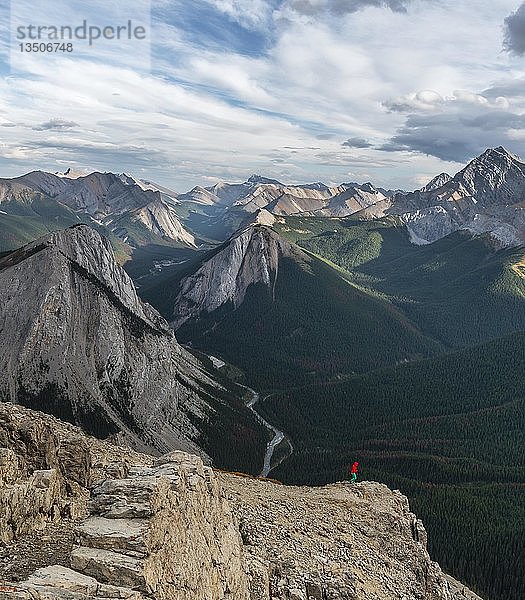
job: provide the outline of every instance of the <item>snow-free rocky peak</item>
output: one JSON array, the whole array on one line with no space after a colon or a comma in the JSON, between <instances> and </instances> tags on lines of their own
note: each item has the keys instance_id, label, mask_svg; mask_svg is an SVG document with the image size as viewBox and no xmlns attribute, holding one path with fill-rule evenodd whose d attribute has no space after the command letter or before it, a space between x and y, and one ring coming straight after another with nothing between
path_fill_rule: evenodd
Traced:
<instances>
[{"instance_id":1,"label":"snow-free rocky peak","mask_svg":"<svg viewBox=\"0 0 525 600\"><path fill-rule=\"evenodd\" d=\"M441 173L433 178L432 180L422 187L420 191L424 192L425 191L431 191L439 188L449 182L453 178L447 173Z\"/></svg>"},{"instance_id":2,"label":"snow-free rocky peak","mask_svg":"<svg viewBox=\"0 0 525 600\"><path fill-rule=\"evenodd\" d=\"M517 246L525 243L525 163L502 147L487 150L450 179L443 173L422 189L408 194L398 194L381 205L381 210L373 206L362 212L364 217L381 217L389 214L398 215L406 225L411 239L414 243L421 244L431 243L457 230L465 230L475 234L491 236L496 243L502 246Z\"/></svg>"},{"instance_id":3,"label":"snow-free rocky peak","mask_svg":"<svg viewBox=\"0 0 525 600\"><path fill-rule=\"evenodd\" d=\"M266 211L259 211L253 220L216 251L212 252L198 269L182 281L181 290L175 303L175 311L173 317L173 323L176 329L189 319L193 319L204 313L210 313L229 304L235 308L241 304L249 287L258 283L267 287L272 295L278 275L280 260L297 252L291 245L270 228L259 223L264 221L268 224L272 222L272 215Z\"/></svg>"},{"instance_id":4,"label":"snow-free rocky peak","mask_svg":"<svg viewBox=\"0 0 525 600\"><path fill-rule=\"evenodd\" d=\"M214 400L210 390L219 395L224 390L192 355L179 345L166 321L151 307L138 298L133 282L115 261L108 241L88 226L80 225L42 238L0 259L0 400L9 401L40 409L81 425L95 435L104 436L117 433L136 448L153 452L181 448L206 456L205 450L199 446L201 431L194 425L195 421L207 423L217 417L216 409L208 403Z\"/></svg>"}]
</instances>

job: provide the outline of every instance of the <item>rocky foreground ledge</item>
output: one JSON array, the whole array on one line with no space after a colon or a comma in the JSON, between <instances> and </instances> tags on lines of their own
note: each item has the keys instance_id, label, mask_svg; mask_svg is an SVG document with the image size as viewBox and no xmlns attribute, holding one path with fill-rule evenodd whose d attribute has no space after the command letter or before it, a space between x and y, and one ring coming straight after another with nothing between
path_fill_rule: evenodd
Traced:
<instances>
[{"instance_id":1,"label":"rocky foreground ledge","mask_svg":"<svg viewBox=\"0 0 525 600\"><path fill-rule=\"evenodd\" d=\"M157 600L454 600L479 598L443 574L438 565L431 561L426 550L426 533L420 521L410 512L406 497L377 483L367 482L354 485L340 483L318 488L290 487L242 476L215 472L195 456L177 451L156 459L84 436L79 430L48 416L8 404L0 404L0 537L4 547L0 565L0 599L65 600L106 599Z\"/></svg>"}]
</instances>

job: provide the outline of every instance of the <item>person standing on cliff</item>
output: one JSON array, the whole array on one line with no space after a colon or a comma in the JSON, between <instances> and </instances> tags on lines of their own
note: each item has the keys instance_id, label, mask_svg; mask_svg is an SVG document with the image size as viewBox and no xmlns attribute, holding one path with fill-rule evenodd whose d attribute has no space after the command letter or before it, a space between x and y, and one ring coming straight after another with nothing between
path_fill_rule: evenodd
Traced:
<instances>
[{"instance_id":1,"label":"person standing on cliff","mask_svg":"<svg viewBox=\"0 0 525 600\"><path fill-rule=\"evenodd\" d=\"M358 469L359 463L355 461L350 469L350 474L351 476L350 481L351 483L355 483L357 480Z\"/></svg>"}]
</instances>

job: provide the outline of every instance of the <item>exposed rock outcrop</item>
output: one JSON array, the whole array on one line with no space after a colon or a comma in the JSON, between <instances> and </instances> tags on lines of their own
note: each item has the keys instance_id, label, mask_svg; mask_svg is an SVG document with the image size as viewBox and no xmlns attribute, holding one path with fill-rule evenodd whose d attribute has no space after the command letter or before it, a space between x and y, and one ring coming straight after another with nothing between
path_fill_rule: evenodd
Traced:
<instances>
[{"instance_id":1,"label":"exposed rock outcrop","mask_svg":"<svg viewBox=\"0 0 525 600\"><path fill-rule=\"evenodd\" d=\"M251 599L336 600L390 600L395 599L455 600L464 597L444 576L437 564L431 561L426 550L426 533L422 524L410 511L407 498L381 484L366 482L358 484L339 483L317 488L286 486L223 474L221 479L240 525L247 567L250 577Z\"/></svg>"},{"instance_id":2,"label":"exposed rock outcrop","mask_svg":"<svg viewBox=\"0 0 525 600\"><path fill-rule=\"evenodd\" d=\"M386 203L368 208L358 215L366 217L374 216L399 215L406 224L413 242L417 244L428 244L453 232L462 229L478 234L489 234L502 246L516 246L525 243L525 163L502 147L486 150L452 178L442 173L420 190L407 194L397 194Z\"/></svg>"},{"instance_id":3,"label":"exposed rock outcrop","mask_svg":"<svg viewBox=\"0 0 525 600\"><path fill-rule=\"evenodd\" d=\"M0 542L7 543L33 531L43 529L48 523L76 519L85 514L89 497L88 488L97 482L114 474L124 475L132 465L148 465L152 458L84 435L75 427L62 422L51 416L36 412L8 403L0 403Z\"/></svg>"},{"instance_id":4,"label":"exposed rock outcrop","mask_svg":"<svg viewBox=\"0 0 525 600\"><path fill-rule=\"evenodd\" d=\"M90 598L147 600L480 600L476 595L442 573L438 565L431 561L426 550L426 533L420 521L411 513L405 497L377 483L340 483L318 488L292 487L225 473L216 474L197 457L177 451L155 460L96 440L86 440L92 463L92 486L87 518L76 524L76 544L70 551L69 565L53 563L54 554L32 574L19 581L5 582L0 590L0 599L37 600L86 600ZM36 438L44 443L50 460L58 460L58 453L49 449L83 435L73 427L22 408L6 404L3 419L11 424L0 431L9 431L7 448L18 447L26 429L41 422L46 434L39 433ZM26 462L40 465L41 455L30 441L26 447ZM4 467L2 478L12 481L17 475ZM25 520L26 532L41 524ZM103 454L108 453L105 466L101 467ZM25 519L15 511L16 519ZM4 415L14 410L12 418ZM46 436L55 435L51 443Z\"/></svg>"},{"instance_id":5,"label":"exposed rock outcrop","mask_svg":"<svg viewBox=\"0 0 525 600\"><path fill-rule=\"evenodd\" d=\"M249 600L248 577L244 569L241 537L219 483L210 468L204 466L200 458L180 452L174 452L154 462L152 467L131 468L125 478L105 480L93 489L89 517L77 527L80 545L71 552L71 570L57 565L42 568L22 583L16 584L16 598L144 598L160 600Z\"/></svg>"},{"instance_id":6,"label":"exposed rock outcrop","mask_svg":"<svg viewBox=\"0 0 525 600\"><path fill-rule=\"evenodd\" d=\"M146 205L131 212L129 217L133 221L139 221L143 224L153 233L159 237L174 241L178 241L195 248L196 244L195 237L185 230L178 218L175 209L162 199L159 192L156 198Z\"/></svg>"},{"instance_id":7,"label":"exposed rock outcrop","mask_svg":"<svg viewBox=\"0 0 525 600\"><path fill-rule=\"evenodd\" d=\"M227 304L237 307L243 302L246 292L250 285L259 283L267 287L271 294L278 274L280 258L299 253L291 245L270 228L259 225L260 220L271 223L271 215L266 211L259 211L255 219L246 227L242 229L216 252L206 260L198 270L183 280L180 292L175 303L175 311L173 319L174 328L177 328L189 319L198 317L201 313L210 313Z\"/></svg>"}]
</instances>

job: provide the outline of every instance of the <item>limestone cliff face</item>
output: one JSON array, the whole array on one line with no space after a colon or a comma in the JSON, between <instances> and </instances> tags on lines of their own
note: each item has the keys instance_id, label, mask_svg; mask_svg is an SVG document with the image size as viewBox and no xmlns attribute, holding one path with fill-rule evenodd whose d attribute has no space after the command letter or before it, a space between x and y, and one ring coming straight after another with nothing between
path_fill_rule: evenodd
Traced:
<instances>
[{"instance_id":1,"label":"limestone cliff face","mask_svg":"<svg viewBox=\"0 0 525 600\"><path fill-rule=\"evenodd\" d=\"M268 287L271 292L278 276L279 262L283 256L289 256L295 252L291 245L272 230L255 222L242 229L225 244L195 272L182 281L181 290L175 303L173 322L176 329L190 318L194 318L203 313L209 313L229 303L234 307L238 307L243 301L249 285L259 283ZM268 214L265 210L259 217L264 219Z\"/></svg>"},{"instance_id":2,"label":"limestone cliff face","mask_svg":"<svg viewBox=\"0 0 525 600\"><path fill-rule=\"evenodd\" d=\"M175 209L162 199L160 192L157 192L154 199L146 205L129 213L130 219L139 221L147 227L151 232L160 237L170 240L179 241L189 246L196 247L196 242L194 236L184 229L177 216Z\"/></svg>"},{"instance_id":3,"label":"limestone cliff face","mask_svg":"<svg viewBox=\"0 0 525 600\"><path fill-rule=\"evenodd\" d=\"M120 449L106 442L87 439L77 429L45 415L8 404L0 408L0 434L5 452L25 466L18 471L4 461L0 466L1 489L0 519L10 510L13 545L17 558L0 598L24 600L86 600L90 598L152 600L480 600L466 588L443 574L426 552L426 533L420 521L411 513L405 497L377 483L340 483L318 488L288 487L267 481L211 471L198 457L177 451L157 459ZM37 483L45 479L55 507L73 501L69 486L80 473L83 484L77 483L78 507L85 509L85 518L70 520L60 509L47 520L61 521L63 530L71 530L72 542L65 561L57 540L37 562L39 530L46 527L46 520L32 518L37 513L45 514L50 501L38 484L32 494L34 506L32 515L20 507L28 476ZM32 568L22 573L15 567L27 558L21 550L24 536L33 539L29 557ZM77 443L80 450L76 455L68 450L60 454L60 447L72 448Z\"/></svg>"},{"instance_id":4,"label":"limestone cliff face","mask_svg":"<svg viewBox=\"0 0 525 600\"><path fill-rule=\"evenodd\" d=\"M40 409L81 425L91 433L104 437L118 433L139 450L164 452L177 448L206 455L199 446L200 431L194 423L212 421L216 413L207 402L210 390L223 390L203 368L199 362L179 345L167 323L154 309L139 300L132 281L115 262L109 242L88 226L78 226L64 231L53 233L9 255L0 261L0 399Z\"/></svg>"}]
</instances>

